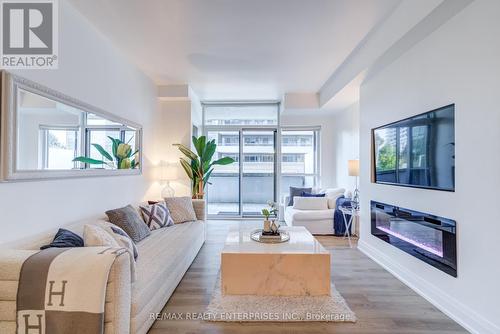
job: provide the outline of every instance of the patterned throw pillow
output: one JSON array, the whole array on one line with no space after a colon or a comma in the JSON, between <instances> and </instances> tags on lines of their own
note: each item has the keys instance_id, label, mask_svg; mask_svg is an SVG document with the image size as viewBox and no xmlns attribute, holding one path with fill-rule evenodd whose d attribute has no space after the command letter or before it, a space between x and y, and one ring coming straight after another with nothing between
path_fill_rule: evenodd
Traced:
<instances>
[{"instance_id":1,"label":"patterned throw pillow","mask_svg":"<svg viewBox=\"0 0 500 334\"><path fill-rule=\"evenodd\" d=\"M174 222L167 207L165 202L160 202L150 205L141 205L140 208L144 221L151 231L165 227L174 225Z\"/></svg>"},{"instance_id":2,"label":"patterned throw pillow","mask_svg":"<svg viewBox=\"0 0 500 334\"><path fill-rule=\"evenodd\" d=\"M138 251L136 246L132 239L128 235L124 230L113 224L108 222L102 222L102 226L118 243L122 247L126 248L129 252L133 256L134 260L138 258Z\"/></svg>"},{"instance_id":3,"label":"patterned throw pillow","mask_svg":"<svg viewBox=\"0 0 500 334\"><path fill-rule=\"evenodd\" d=\"M106 215L107 215L111 223L116 225L125 231L130 237L134 242L138 242L150 235L151 232L139 215L138 211L130 205L122 208L106 211Z\"/></svg>"},{"instance_id":4,"label":"patterned throw pillow","mask_svg":"<svg viewBox=\"0 0 500 334\"><path fill-rule=\"evenodd\" d=\"M193 206L191 197L165 197L165 202L171 214L173 220L175 224L181 223L189 221L193 221L197 220L196 214Z\"/></svg>"}]
</instances>

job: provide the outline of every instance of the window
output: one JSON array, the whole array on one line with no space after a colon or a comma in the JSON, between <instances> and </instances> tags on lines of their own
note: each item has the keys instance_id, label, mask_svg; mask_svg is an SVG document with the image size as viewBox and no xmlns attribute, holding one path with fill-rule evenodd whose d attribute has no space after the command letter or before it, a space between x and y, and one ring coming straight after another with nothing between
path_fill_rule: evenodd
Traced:
<instances>
[{"instance_id":1,"label":"window","mask_svg":"<svg viewBox=\"0 0 500 334\"><path fill-rule=\"evenodd\" d=\"M272 154L244 154L244 162L274 162L274 155Z\"/></svg>"},{"instance_id":2,"label":"window","mask_svg":"<svg viewBox=\"0 0 500 334\"><path fill-rule=\"evenodd\" d=\"M274 137L269 135L246 135L244 138L244 144L250 146L270 146L274 145Z\"/></svg>"},{"instance_id":3,"label":"window","mask_svg":"<svg viewBox=\"0 0 500 334\"><path fill-rule=\"evenodd\" d=\"M286 154L282 154L282 162L285 163L304 163L305 161L305 154L303 153L290 153Z\"/></svg>"},{"instance_id":4,"label":"window","mask_svg":"<svg viewBox=\"0 0 500 334\"><path fill-rule=\"evenodd\" d=\"M221 145L228 146L238 146L239 144L239 135L221 135L220 141L221 143Z\"/></svg>"},{"instance_id":5,"label":"window","mask_svg":"<svg viewBox=\"0 0 500 334\"><path fill-rule=\"evenodd\" d=\"M112 152L112 143L108 136L115 138L120 138L120 131L116 130L106 130L88 129L89 146L88 149L90 153L90 157L97 160L102 160L106 161L96 148L91 144L97 144L101 146L108 152ZM109 169L113 168L113 165L109 165L103 164L105 165L91 165L90 168L100 168Z\"/></svg>"},{"instance_id":6,"label":"window","mask_svg":"<svg viewBox=\"0 0 500 334\"><path fill-rule=\"evenodd\" d=\"M216 158L229 157L234 159L235 163L223 166L215 166L210 179L210 183L206 188L209 215L226 216L260 216L262 208L266 206L268 201L277 201L276 180L276 167L275 163L279 107L278 103L259 102L241 103L203 103L204 130L209 140L215 139L217 143Z\"/></svg>"},{"instance_id":7,"label":"window","mask_svg":"<svg viewBox=\"0 0 500 334\"><path fill-rule=\"evenodd\" d=\"M281 162L281 194L289 193L289 186L302 187L310 187L317 186L320 174L319 167L319 147L320 129L283 129L281 133L282 137L281 151L282 155Z\"/></svg>"},{"instance_id":8,"label":"window","mask_svg":"<svg viewBox=\"0 0 500 334\"><path fill-rule=\"evenodd\" d=\"M250 103L246 104L205 104L204 108L205 126L214 126L219 125L223 126L246 125L257 125L261 126L266 125L277 125L278 121L277 108L277 103Z\"/></svg>"},{"instance_id":9,"label":"window","mask_svg":"<svg viewBox=\"0 0 500 334\"><path fill-rule=\"evenodd\" d=\"M38 166L42 169L73 169L75 164L72 160L79 154L78 149L78 145L79 129L72 127L67 128L61 127L45 127L41 126L39 131L40 133L40 142L42 146L39 151L42 155L41 159L40 159L42 166Z\"/></svg>"},{"instance_id":10,"label":"window","mask_svg":"<svg viewBox=\"0 0 500 334\"><path fill-rule=\"evenodd\" d=\"M283 135L282 133L282 145L285 146L311 146L312 144L313 137L309 135Z\"/></svg>"}]
</instances>

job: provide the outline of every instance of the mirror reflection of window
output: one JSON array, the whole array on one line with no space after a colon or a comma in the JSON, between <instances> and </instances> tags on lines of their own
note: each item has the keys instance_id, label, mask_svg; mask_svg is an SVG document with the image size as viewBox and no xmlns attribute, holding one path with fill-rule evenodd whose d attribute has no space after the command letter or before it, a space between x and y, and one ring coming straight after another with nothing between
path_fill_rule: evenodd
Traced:
<instances>
[{"instance_id":1,"label":"mirror reflection of window","mask_svg":"<svg viewBox=\"0 0 500 334\"><path fill-rule=\"evenodd\" d=\"M18 93L17 123L18 127L17 168L23 170L52 169L74 169L73 159L80 153L79 145L81 124L84 113L75 108L27 91L20 89Z\"/></svg>"},{"instance_id":2,"label":"mirror reflection of window","mask_svg":"<svg viewBox=\"0 0 500 334\"><path fill-rule=\"evenodd\" d=\"M90 157L97 160L107 160L103 156L92 144L98 144L102 146L107 152L112 152L112 142L108 137L116 138L120 138L120 130L107 130L105 129L101 130L97 130L93 129L89 131L89 141L90 139L89 145ZM99 168L110 169L114 168L114 164L104 164L100 165L94 165L88 166L91 168Z\"/></svg>"},{"instance_id":3,"label":"mirror reflection of window","mask_svg":"<svg viewBox=\"0 0 500 334\"><path fill-rule=\"evenodd\" d=\"M74 127L60 128L40 127L40 140L41 146L40 151L42 156L39 160L40 164L38 169L58 169L62 170L75 168L75 164L72 160L78 155L78 145L79 127Z\"/></svg>"},{"instance_id":4,"label":"mirror reflection of window","mask_svg":"<svg viewBox=\"0 0 500 334\"><path fill-rule=\"evenodd\" d=\"M110 138L116 139L131 146L132 153L139 149L138 130L123 123L111 120L99 115L87 112L41 95L19 88L17 98L17 147L16 169L21 170L60 170L83 169L118 169L116 158L113 154L113 143ZM106 162L98 164L92 164L85 162L73 162L75 158L82 156ZM97 149L95 145L102 147L113 159L109 160ZM138 156L134 156L129 159L139 161Z\"/></svg>"}]
</instances>

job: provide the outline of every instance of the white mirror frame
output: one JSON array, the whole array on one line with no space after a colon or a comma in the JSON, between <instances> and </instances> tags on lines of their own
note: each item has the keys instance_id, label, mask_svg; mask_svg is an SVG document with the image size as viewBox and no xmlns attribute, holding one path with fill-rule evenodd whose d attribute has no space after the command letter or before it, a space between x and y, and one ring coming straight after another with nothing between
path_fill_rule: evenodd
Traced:
<instances>
[{"instance_id":1,"label":"white mirror frame","mask_svg":"<svg viewBox=\"0 0 500 334\"><path fill-rule=\"evenodd\" d=\"M0 105L1 109L0 126L0 177L2 181L23 181L68 178L107 176L138 175L142 173L143 154L142 139L142 127L138 124L114 115L106 111L97 108L44 86L6 71L0 71L1 78L0 85ZM63 170L18 170L16 165L17 161L17 98L19 89L21 89L76 108L84 112L92 113L110 120L116 122L131 126L137 130L137 147L140 149L139 154L139 168L133 169L85 169Z\"/></svg>"}]
</instances>

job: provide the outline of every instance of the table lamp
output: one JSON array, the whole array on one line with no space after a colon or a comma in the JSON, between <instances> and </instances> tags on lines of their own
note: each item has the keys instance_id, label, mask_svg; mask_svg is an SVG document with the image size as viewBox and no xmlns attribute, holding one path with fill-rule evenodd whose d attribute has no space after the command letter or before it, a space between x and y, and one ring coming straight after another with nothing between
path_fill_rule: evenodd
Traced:
<instances>
[{"instance_id":1,"label":"table lamp","mask_svg":"<svg viewBox=\"0 0 500 334\"><path fill-rule=\"evenodd\" d=\"M355 178L355 188L353 197L352 201L354 209L358 209L359 207L359 193L358 186L359 166L359 160L355 159L357 160L348 160L348 175L350 176L354 176Z\"/></svg>"},{"instance_id":2,"label":"table lamp","mask_svg":"<svg viewBox=\"0 0 500 334\"><path fill-rule=\"evenodd\" d=\"M175 165L171 163L167 163L163 162L160 167L161 172L160 179L160 184L164 186L161 192L161 198L172 197L174 197L175 193L175 191L170 185L170 181L176 180L177 178L177 169Z\"/></svg>"}]
</instances>

